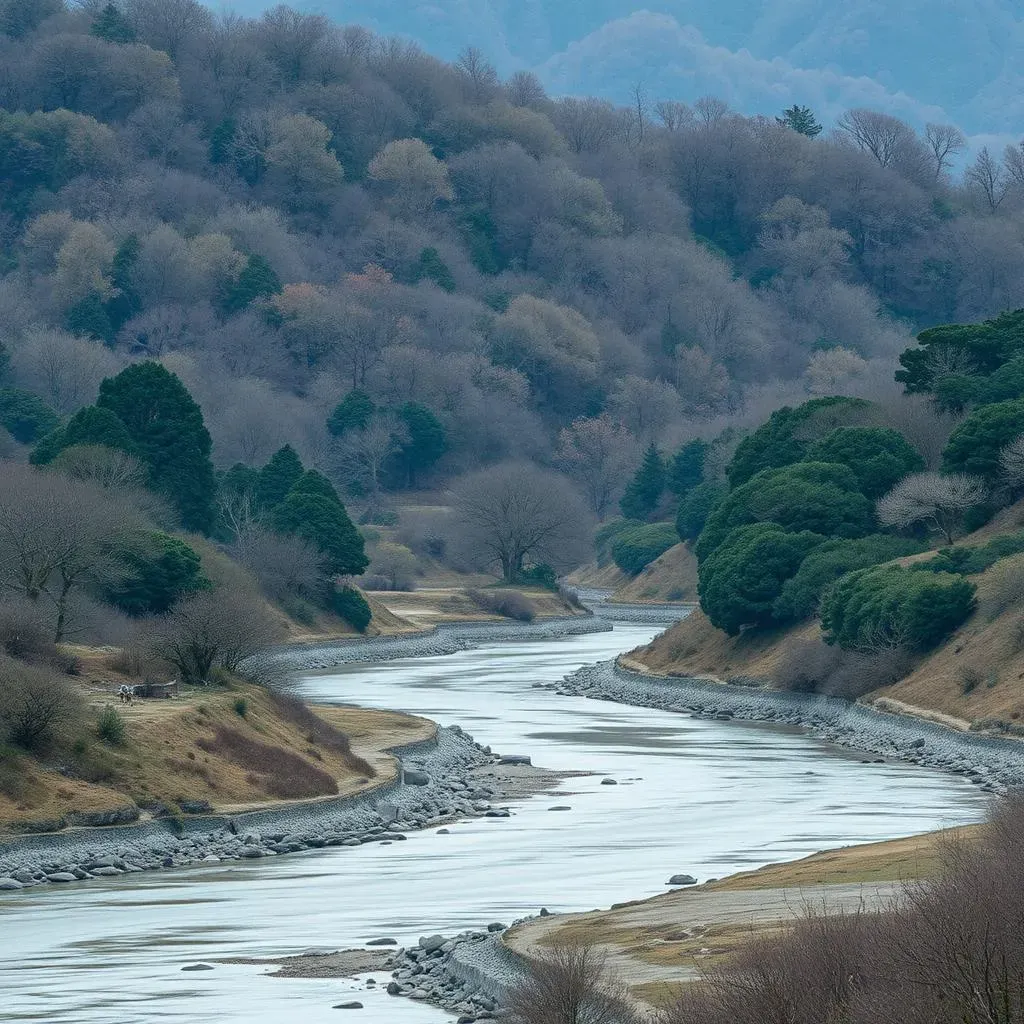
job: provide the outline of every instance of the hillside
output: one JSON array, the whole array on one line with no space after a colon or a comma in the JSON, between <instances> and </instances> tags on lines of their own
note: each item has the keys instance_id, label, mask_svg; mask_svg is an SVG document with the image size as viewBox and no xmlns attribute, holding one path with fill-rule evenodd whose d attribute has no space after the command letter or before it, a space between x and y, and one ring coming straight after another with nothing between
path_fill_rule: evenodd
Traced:
<instances>
[{"instance_id":1,"label":"hillside","mask_svg":"<svg viewBox=\"0 0 1024 1024\"><path fill-rule=\"evenodd\" d=\"M1024 708L1024 556L1012 555L999 560L986 571L971 577L977 588L977 609L947 640L931 652L910 659L900 680L871 686L871 671L882 671L866 661L860 666L866 677L858 695L870 700L889 699L922 711L947 716L973 728L1016 733ZM732 637L714 627L699 608L646 647L630 652L623 662L657 674L753 679L772 686L790 686L828 658L817 619L774 630L749 630ZM959 542L957 548L979 548L996 538L1018 535L1024 506L1017 504L1003 511L997 519ZM899 561L905 564L921 563L931 555L923 554Z\"/></svg>"},{"instance_id":2,"label":"hillside","mask_svg":"<svg viewBox=\"0 0 1024 1024\"><path fill-rule=\"evenodd\" d=\"M308 710L298 703L237 680L227 687L185 688L177 699L136 701L131 707L116 706L125 730L122 742L83 741L75 771L61 770L50 759L7 750L0 757L0 830L49 831L70 824L102 823L131 817L203 811L235 812L295 799L312 799L358 792L394 777L395 762L386 749L432 736L434 723L402 714L333 707ZM116 686L123 677L96 655L88 667L99 672L80 683L79 692L95 713L114 705Z\"/></svg>"},{"instance_id":3,"label":"hillside","mask_svg":"<svg viewBox=\"0 0 1024 1024\"><path fill-rule=\"evenodd\" d=\"M684 544L677 544L647 566L636 576L619 585L610 599L614 602L629 603L691 602L697 601L697 562L689 546Z\"/></svg>"}]
</instances>

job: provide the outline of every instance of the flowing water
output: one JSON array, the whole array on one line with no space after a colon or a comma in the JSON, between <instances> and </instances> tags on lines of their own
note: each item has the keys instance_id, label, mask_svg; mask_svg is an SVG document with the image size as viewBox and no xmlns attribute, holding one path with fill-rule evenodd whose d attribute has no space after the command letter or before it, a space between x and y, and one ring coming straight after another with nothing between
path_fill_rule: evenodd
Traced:
<instances>
[{"instance_id":1,"label":"flowing water","mask_svg":"<svg viewBox=\"0 0 1024 1024\"><path fill-rule=\"evenodd\" d=\"M600 774L565 780L558 790L516 804L513 818L472 820L451 825L451 834L415 833L404 843L324 850L253 862L145 874L0 895L0 1020L126 1024L130 1022L337 1022L336 1003L358 997L366 1007L355 1015L362 1024L445 1024L446 1015L428 1006L364 991L356 982L267 978L265 967L218 964L218 958L271 956L352 946L386 935L402 941L514 919L546 906L555 912L590 909L663 891L669 874L686 871L703 879L840 845L884 839L979 819L985 809L983 795L959 778L903 764L866 764L856 755L819 743L792 729L713 721L555 694L532 686L648 641L661 627L623 625L608 633L539 642L498 644L450 656L351 666L303 680L303 693L310 699L407 710L462 727L503 753L528 753L539 766ZM212 971L182 973L181 967L201 961L217 964ZM601 785L601 774L616 779L618 786Z\"/></svg>"}]
</instances>

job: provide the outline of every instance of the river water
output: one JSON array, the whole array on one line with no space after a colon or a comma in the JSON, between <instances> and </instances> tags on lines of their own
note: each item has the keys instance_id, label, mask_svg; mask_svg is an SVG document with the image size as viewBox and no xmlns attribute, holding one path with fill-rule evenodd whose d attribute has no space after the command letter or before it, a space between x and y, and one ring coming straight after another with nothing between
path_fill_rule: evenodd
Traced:
<instances>
[{"instance_id":1,"label":"river water","mask_svg":"<svg viewBox=\"0 0 1024 1024\"><path fill-rule=\"evenodd\" d=\"M669 874L684 872L707 878L844 844L884 839L976 820L985 812L984 796L961 779L905 764L865 764L859 757L782 728L713 721L555 694L531 684L556 680L575 669L647 642L661 627L622 625L607 633L532 643L498 644L450 656L351 666L302 681L307 698L406 710L462 727L503 753L526 753L540 766L601 774L564 780L559 790L516 804L513 818L457 822L449 835L421 832L400 843L324 850L253 862L145 874L0 895L0 1019L107 1024L138 1022L332 1022L345 1015L331 1006L358 997L366 1006L354 1018L364 1024L445 1024L446 1015L428 1006L364 991L356 981L270 979L267 968L217 963L220 958L272 956L355 946L382 935L404 940L515 919L545 906L556 912L590 909L663 891ZM212 971L182 973L181 968L200 961L216 965ZM612 776L620 785L601 785L600 775Z\"/></svg>"}]
</instances>

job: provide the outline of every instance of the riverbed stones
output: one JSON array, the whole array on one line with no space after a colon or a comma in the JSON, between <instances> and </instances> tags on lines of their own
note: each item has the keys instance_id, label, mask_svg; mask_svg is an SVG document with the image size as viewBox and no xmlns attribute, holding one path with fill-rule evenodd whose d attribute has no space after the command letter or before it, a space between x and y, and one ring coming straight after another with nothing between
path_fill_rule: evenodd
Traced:
<instances>
[{"instance_id":1,"label":"riverbed stones","mask_svg":"<svg viewBox=\"0 0 1024 1024\"><path fill-rule=\"evenodd\" d=\"M529 755L513 754L507 754L500 757L498 763L504 765L523 765L528 766L532 765L532 760Z\"/></svg>"},{"instance_id":2,"label":"riverbed stones","mask_svg":"<svg viewBox=\"0 0 1024 1024\"><path fill-rule=\"evenodd\" d=\"M437 934L420 938L418 946L427 953L431 953L437 950L440 950L447 940L444 936Z\"/></svg>"}]
</instances>

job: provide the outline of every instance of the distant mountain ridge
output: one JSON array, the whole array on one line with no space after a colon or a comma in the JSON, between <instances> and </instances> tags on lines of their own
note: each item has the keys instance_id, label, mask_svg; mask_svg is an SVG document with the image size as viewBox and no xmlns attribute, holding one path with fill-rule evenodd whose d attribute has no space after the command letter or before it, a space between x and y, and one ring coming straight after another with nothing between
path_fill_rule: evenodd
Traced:
<instances>
[{"instance_id":1,"label":"distant mountain ridge","mask_svg":"<svg viewBox=\"0 0 1024 1024\"><path fill-rule=\"evenodd\" d=\"M469 42L483 50L504 75L520 68L534 68L553 92L603 95L621 101L638 82L652 98L694 99L709 92L722 96L744 113L772 111L793 102L811 103L828 119L852 104L872 105L918 122L939 118L954 120L971 135L1024 133L1024 14L1015 0L848 0L840 5L831 0L650 0L641 6L629 0L320 0L296 6L419 41L428 51L449 59ZM230 6L252 15L271 5L263 0L236 0Z\"/></svg>"}]
</instances>

